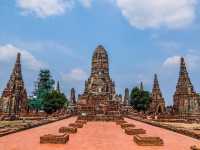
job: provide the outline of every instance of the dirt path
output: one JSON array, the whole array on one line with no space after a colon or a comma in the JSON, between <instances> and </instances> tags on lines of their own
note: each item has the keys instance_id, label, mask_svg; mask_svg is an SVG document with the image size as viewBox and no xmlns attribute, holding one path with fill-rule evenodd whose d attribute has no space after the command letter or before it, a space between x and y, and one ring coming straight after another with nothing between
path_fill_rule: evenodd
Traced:
<instances>
[{"instance_id":1,"label":"dirt path","mask_svg":"<svg viewBox=\"0 0 200 150\"><path fill-rule=\"evenodd\" d=\"M136 124L137 127L146 129L148 134L151 135L159 136L164 139L165 146L161 147L140 147L136 145L133 141L133 137L131 136L125 135L122 129L114 123L110 122L89 122L83 129L79 129L78 133L74 135L70 135L70 141L65 145L53 145L49 144L45 145L39 145L39 136L50 133L57 133L60 126L67 126L68 123L74 122L76 118L70 118L65 120L64 120L36 128L24 131L10 135L0 138L0 150L189 150L190 146L199 143L199 141L189 137L182 135L163 129L138 122L133 120L127 119L127 121Z\"/></svg>"}]
</instances>

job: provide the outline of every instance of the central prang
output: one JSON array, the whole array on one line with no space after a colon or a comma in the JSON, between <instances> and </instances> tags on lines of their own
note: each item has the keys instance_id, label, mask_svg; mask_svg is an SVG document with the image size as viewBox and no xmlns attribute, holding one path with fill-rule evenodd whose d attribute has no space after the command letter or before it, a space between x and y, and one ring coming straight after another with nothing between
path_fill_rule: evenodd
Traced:
<instances>
[{"instance_id":1,"label":"central prang","mask_svg":"<svg viewBox=\"0 0 200 150\"><path fill-rule=\"evenodd\" d=\"M77 105L79 114L80 113L93 114L107 114L115 112L119 112L120 102L116 100L115 84L110 77L109 72L109 60L108 55L104 47L100 45L96 48L92 58L92 67L91 74L89 78L85 83L85 89L83 94L79 97L79 101Z\"/></svg>"}]
</instances>

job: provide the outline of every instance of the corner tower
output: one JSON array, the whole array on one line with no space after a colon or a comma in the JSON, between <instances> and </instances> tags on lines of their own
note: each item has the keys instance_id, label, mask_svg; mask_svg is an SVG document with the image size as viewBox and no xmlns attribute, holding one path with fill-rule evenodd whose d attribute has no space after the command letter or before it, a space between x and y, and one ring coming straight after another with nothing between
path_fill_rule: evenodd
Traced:
<instances>
[{"instance_id":1,"label":"corner tower","mask_svg":"<svg viewBox=\"0 0 200 150\"><path fill-rule=\"evenodd\" d=\"M183 115L190 115L199 114L200 112L199 106L200 102L199 96L195 91L188 74L184 58L182 57L180 61L180 67L179 78L177 83L176 90L174 94L174 110L176 114Z\"/></svg>"},{"instance_id":2,"label":"corner tower","mask_svg":"<svg viewBox=\"0 0 200 150\"><path fill-rule=\"evenodd\" d=\"M4 113L14 114L18 114L22 112L25 112L27 108L27 94L26 90L24 86L24 83L22 75L21 66L21 55L19 52L17 55L16 62L13 69L12 73L5 89L4 90L1 98L3 103L2 106L3 106L2 108Z\"/></svg>"}]
</instances>

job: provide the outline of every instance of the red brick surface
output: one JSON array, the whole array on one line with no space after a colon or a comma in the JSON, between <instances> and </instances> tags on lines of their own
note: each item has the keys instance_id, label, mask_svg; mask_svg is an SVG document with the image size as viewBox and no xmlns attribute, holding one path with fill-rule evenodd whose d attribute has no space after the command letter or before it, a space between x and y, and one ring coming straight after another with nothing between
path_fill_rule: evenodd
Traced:
<instances>
[{"instance_id":1,"label":"red brick surface","mask_svg":"<svg viewBox=\"0 0 200 150\"><path fill-rule=\"evenodd\" d=\"M79 130L77 134L70 135L70 139L68 143L64 145L48 144L40 144L40 136L47 134L57 134L60 127L64 126L68 126L69 123L75 122L76 118L71 118L64 120L43 126L36 128L24 131L3 137L0 138L0 150L190 150L191 145L198 145L199 141L189 137L175 133L174 132L159 128L135 121L127 119L125 120L136 125L136 127L142 128L146 130L149 136L156 136L161 137L164 141L164 147L152 147L146 146L148 147L138 146L133 140L133 136L126 135L122 129L113 122L89 122L83 128Z\"/></svg>"}]
</instances>

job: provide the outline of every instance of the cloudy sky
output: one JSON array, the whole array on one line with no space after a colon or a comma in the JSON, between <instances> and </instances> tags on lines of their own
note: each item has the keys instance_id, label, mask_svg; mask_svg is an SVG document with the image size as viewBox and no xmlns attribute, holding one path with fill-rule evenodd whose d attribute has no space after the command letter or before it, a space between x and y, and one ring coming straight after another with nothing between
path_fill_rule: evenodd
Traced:
<instances>
[{"instance_id":1,"label":"cloudy sky","mask_svg":"<svg viewBox=\"0 0 200 150\"><path fill-rule=\"evenodd\" d=\"M13 66L17 51L22 53L23 76L30 95L34 86L34 82L37 78L38 73L41 68L46 68L50 69L55 80L60 80L63 91L67 94L72 86L79 92L83 91L84 83L90 73L90 68L92 53L97 45L102 44L108 51L110 59L110 71L111 77L115 80L118 92L123 94L125 87L131 88L143 81L146 89L151 91L154 73L158 74L161 89L166 100L167 104L172 104L172 96L175 90L179 69L179 60L180 56L184 56L186 60L191 79L197 92L200 92L200 80L199 76L200 72L200 46L199 41L200 37L200 13L199 11L200 5L198 0L102 0L0 0L0 86L2 91L6 84Z\"/></svg>"}]
</instances>

